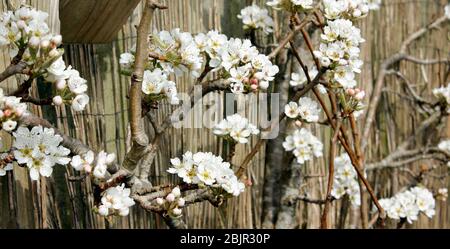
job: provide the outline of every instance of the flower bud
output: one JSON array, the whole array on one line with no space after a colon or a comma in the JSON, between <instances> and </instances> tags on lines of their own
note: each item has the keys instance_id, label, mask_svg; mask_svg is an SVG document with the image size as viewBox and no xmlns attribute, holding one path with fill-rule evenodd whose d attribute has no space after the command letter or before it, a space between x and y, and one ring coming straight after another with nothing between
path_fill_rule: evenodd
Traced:
<instances>
[{"instance_id":1,"label":"flower bud","mask_svg":"<svg viewBox=\"0 0 450 249\"><path fill-rule=\"evenodd\" d=\"M40 43L40 47L43 49L47 49L50 45L50 41L48 40L42 40Z\"/></svg>"},{"instance_id":2,"label":"flower bud","mask_svg":"<svg viewBox=\"0 0 450 249\"><path fill-rule=\"evenodd\" d=\"M7 118L11 116L12 114L12 113L11 109L5 109L3 112L3 116Z\"/></svg>"},{"instance_id":3,"label":"flower bud","mask_svg":"<svg viewBox=\"0 0 450 249\"><path fill-rule=\"evenodd\" d=\"M257 85L259 81L257 80L259 79L253 78L250 80L250 84L255 85Z\"/></svg>"},{"instance_id":4,"label":"flower bud","mask_svg":"<svg viewBox=\"0 0 450 249\"><path fill-rule=\"evenodd\" d=\"M87 164L84 164L83 168L86 173L90 173L92 170L92 166L91 165L86 163Z\"/></svg>"},{"instance_id":5,"label":"flower bud","mask_svg":"<svg viewBox=\"0 0 450 249\"><path fill-rule=\"evenodd\" d=\"M174 188L171 193L176 197L179 197L181 194L180 188L178 186Z\"/></svg>"},{"instance_id":6,"label":"flower bud","mask_svg":"<svg viewBox=\"0 0 450 249\"><path fill-rule=\"evenodd\" d=\"M185 201L184 198L179 198L177 203L178 207L183 207L185 205Z\"/></svg>"},{"instance_id":7,"label":"flower bud","mask_svg":"<svg viewBox=\"0 0 450 249\"><path fill-rule=\"evenodd\" d=\"M302 122L300 120L296 120L295 123L296 126L300 128L302 126Z\"/></svg>"},{"instance_id":8,"label":"flower bud","mask_svg":"<svg viewBox=\"0 0 450 249\"><path fill-rule=\"evenodd\" d=\"M356 17L357 18L361 16L362 15L361 10L357 9L356 8L353 12L353 17Z\"/></svg>"},{"instance_id":9,"label":"flower bud","mask_svg":"<svg viewBox=\"0 0 450 249\"><path fill-rule=\"evenodd\" d=\"M326 57L321 57L320 60L320 64L325 67L328 67L331 63L330 59Z\"/></svg>"},{"instance_id":10,"label":"flower bud","mask_svg":"<svg viewBox=\"0 0 450 249\"><path fill-rule=\"evenodd\" d=\"M18 22L17 20L17 24L16 22L18 28L22 30L26 29L27 25L25 21L21 20L19 20Z\"/></svg>"},{"instance_id":11,"label":"flower bud","mask_svg":"<svg viewBox=\"0 0 450 249\"><path fill-rule=\"evenodd\" d=\"M53 97L53 101L54 105L59 106L63 104L63 100L61 96L57 95L58 96Z\"/></svg>"},{"instance_id":12,"label":"flower bud","mask_svg":"<svg viewBox=\"0 0 450 249\"><path fill-rule=\"evenodd\" d=\"M267 81L262 81L259 83L259 87L262 89L267 89L269 86L269 82Z\"/></svg>"},{"instance_id":13,"label":"flower bud","mask_svg":"<svg viewBox=\"0 0 450 249\"><path fill-rule=\"evenodd\" d=\"M4 113L3 110L0 110L0 119L4 117Z\"/></svg>"},{"instance_id":14,"label":"flower bud","mask_svg":"<svg viewBox=\"0 0 450 249\"><path fill-rule=\"evenodd\" d=\"M56 35L51 38L51 43L55 46L57 47L58 46L62 43L62 36L60 35Z\"/></svg>"},{"instance_id":15,"label":"flower bud","mask_svg":"<svg viewBox=\"0 0 450 249\"><path fill-rule=\"evenodd\" d=\"M111 164L115 161L116 157L117 156L113 153L109 154L108 154L106 158L106 163L107 165Z\"/></svg>"},{"instance_id":16,"label":"flower bud","mask_svg":"<svg viewBox=\"0 0 450 249\"><path fill-rule=\"evenodd\" d=\"M156 202L158 205L163 205L164 203L164 199L162 198L158 198L157 197Z\"/></svg>"},{"instance_id":17,"label":"flower bud","mask_svg":"<svg viewBox=\"0 0 450 249\"><path fill-rule=\"evenodd\" d=\"M67 85L66 80L62 79L60 79L56 81L56 88L59 90L63 90L66 86Z\"/></svg>"},{"instance_id":18,"label":"flower bud","mask_svg":"<svg viewBox=\"0 0 450 249\"><path fill-rule=\"evenodd\" d=\"M169 202L173 202L175 199L175 195L172 193L171 193L166 196L166 200Z\"/></svg>"},{"instance_id":19,"label":"flower bud","mask_svg":"<svg viewBox=\"0 0 450 249\"><path fill-rule=\"evenodd\" d=\"M38 37L34 36L33 36L29 39L28 43L30 47L35 49L39 47L40 43L40 39Z\"/></svg>"},{"instance_id":20,"label":"flower bud","mask_svg":"<svg viewBox=\"0 0 450 249\"><path fill-rule=\"evenodd\" d=\"M174 208L172 211L174 215L178 216L181 215L182 211L182 210L178 208Z\"/></svg>"},{"instance_id":21,"label":"flower bud","mask_svg":"<svg viewBox=\"0 0 450 249\"><path fill-rule=\"evenodd\" d=\"M365 91L360 91L359 93L355 94L355 98L358 100L362 100L365 96Z\"/></svg>"},{"instance_id":22,"label":"flower bud","mask_svg":"<svg viewBox=\"0 0 450 249\"><path fill-rule=\"evenodd\" d=\"M346 89L346 93L350 96L356 95L355 94L355 90L350 88L348 89Z\"/></svg>"},{"instance_id":23,"label":"flower bud","mask_svg":"<svg viewBox=\"0 0 450 249\"><path fill-rule=\"evenodd\" d=\"M252 90L257 90L258 89L258 85L252 84L251 87Z\"/></svg>"}]
</instances>

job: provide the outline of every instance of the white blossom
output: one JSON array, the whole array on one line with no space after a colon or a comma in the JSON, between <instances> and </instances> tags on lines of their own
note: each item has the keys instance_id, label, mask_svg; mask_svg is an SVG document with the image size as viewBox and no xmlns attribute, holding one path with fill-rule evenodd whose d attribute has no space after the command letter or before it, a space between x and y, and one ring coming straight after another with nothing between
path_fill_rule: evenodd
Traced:
<instances>
[{"instance_id":1,"label":"white blossom","mask_svg":"<svg viewBox=\"0 0 450 249\"><path fill-rule=\"evenodd\" d=\"M50 128L44 128L41 126L35 126L30 130L24 127L20 127L12 134L15 138L13 145L14 149L13 151L15 159L18 163L26 165L30 171L30 176L32 180L38 180L40 174L47 177L51 175L53 168L56 164L67 165L71 159L67 157L70 153L70 150L60 145L63 139L60 135L56 134L54 130Z\"/></svg>"},{"instance_id":2,"label":"white blossom","mask_svg":"<svg viewBox=\"0 0 450 249\"><path fill-rule=\"evenodd\" d=\"M292 118L296 118L299 117L303 120L307 122L317 122L319 119L319 115L321 110L318 105L317 102L313 101L311 98L307 97L303 97L299 99L298 104L294 102L292 102L288 103L285 107L285 113L288 117Z\"/></svg>"},{"instance_id":3,"label":"white blossom","mask_svg":"<svg viewBox=\"0 0 450 249\"><path fill-rule=\"evenodd\" d=\"M72 101L72 105L71 105L73 110L76 111L83 111L88 103L89 103L89 96L85 94L80 94L82 95L77 95Z\"/></svg>"},{"instance_id":4,"label":"white blossom","mask_svg":"<svg viewBox=\"0 0 450 249\"><path fill-rule=\"evenodd\" d=\"M446 87L442 87L436 88L432 90L433 94L438 98L444 99L446 101L447 105L450 105L450 85L449 83Z\"/></svg>"},{"instance_id":5,"label":"white blossom","mask_svg":"<svg viewBox=\"0 0 450 249\"><path fill-rule=\"evenodd\" d=\"M232 139L238 143L247 143L249 138L252 134L255 135L259 134L259 130L245 118L238 114L234 114L229 116L225 119L221 121L213 127L213 132L215 135L222 136Z\"/></svg>"},{"instance_id":6,"label":"white blossom","mask_svg":"<svg viewBox=\"0 0 450 249\"><path fill-rule=\"evenodd\" d=\"M103 216L115 215L126 216L129 214L129 208L135 204L134 200L130 196L131 192L129 188L125 188L124 184L115 187L111 187L102 193L101 203L98 208L99 214Z\"/></svg>"},{"instance_id":7,"label":"white blossom","mask_svg":"<svg viewBox=\"0 0 450 249\"><path fill-rule=\"evenodd\" d=\"M134 55L130 53L124 53L120 55L120 57L119 62L121 66L125 69L129 69L133 66L135 59Z\"/></svg>"},{"instance_id":8,"label":"white blossom","mask_svg":"<svg viewBox=\"0 0 450 249\"><path fill-rule=\"evenodd\" d=\"M386 212L389 218L398 220L402 218L406 219L408 223L412 223L413 221L417 220L420 213L424 213L428 218L432 218L435 213L435 200L433 194L427 189L421 186L417 186L405 191L398 193L392 197L379 200L380 204Z\"/></svg>"},{"instance_id":9,"label":"white blossom","mask_svg":"<svg viewBox=\"0 0 450 249\"><path fill-rule=\"evenodd\" d=\"M267 34L273 32L273 27L274 23L273 19L269 16L268 11L269 10L261 8L254 4L255 5L248 6L241 10L239 15L238 16L239 20L241 18L244 25L244 29L261 29Z\"/></svg>"},{"instance_id":10,"label":"white blossom","mask_svg":"<svg viewBox=\"0 0 450 249\"><path fill-rule=\"evenodd\" d=\"M176 174L184 179L182 180L187 183L201 184L215 188L219 187L223 189L228 193L237 197L243 191L245 186L242 182L238 180L234 172L230 167L230 163L224 161L220 156L216 156L209 152L199 152L194 154L188 151L184 154L182 159L176 158L171 159L172 167L168 169L168 172L172 174Z\"/></svg>"},{"instance_id":11,"label":"white blossom","mask_svg":"<svg viewBox=\"0 0 450 249\"><path fill-rule=\"evenodd\" d=\"M313 136L311 132L304 128L293 131L295 132L291 135L287 136L284 142L283 141L283 146L286 151L293 151L293 153L296 157L299 164L303 164L307 161L311 160L313 157L322 157L323 145L317 137Z\"/></svg>"},{"instance_id":12,"label":"white blossom","mask_svg":"<svg viewBox=\"0 0 450 249\"><path fill-rule=\"evenodd\" d=\"M334 198L339 199L346 194L347 194L353 206L360 206L360 192L358 182L358 178L357 173L352 164L350 158L347 153L345 153L334 159L334 172L335 176L333 180L333 186L331 194Z\"/></svg>"}]
</instances>

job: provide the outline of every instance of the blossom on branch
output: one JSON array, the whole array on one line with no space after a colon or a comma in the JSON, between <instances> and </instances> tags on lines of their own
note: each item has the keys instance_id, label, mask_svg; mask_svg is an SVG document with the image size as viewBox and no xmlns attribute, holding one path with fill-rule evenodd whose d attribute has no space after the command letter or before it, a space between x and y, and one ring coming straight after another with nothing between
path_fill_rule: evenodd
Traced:
<instances>
[{"instance_id":1,"label":"blossom on branch","mask_svg":"<svg viewBox=\"0 0 450 249\"><path fill-rule=\"evenodd\" d=\"M323 153L323 145L320 140L311 133L311 132L304 128L294 130L296 131L291 135L287 136L285 140L282 145L286 151L293 151L293 153L296 157L299 164L303 164L307 161L311 160L313 157L322 157Z\"/></svg>"},{"instance_id":2,"label":"blossom on branch","mask_svg":"<svg viewBox=\"0 0 450 249\"><path fill-rule=\"evenodd\" d=\"M25 103L21 103L19 98L12 96L4 96L2 87L0 90L0 121L1 129L7 132L12 132L17 126L17 122L20 117L24 115L27 110L27 106Z\"/></svg>"},{"instance_id":3,"label":"blossom on branch","mask_svg":"<svg viewBox=\"0 0 450 249\"><path fill-rule=\"evenodd\" d=\"M127 216L129 213L129 208L135 204L134 200L130 196L131 191L129 188L125 188L125 184L121 184L120 186L112 187L108 188L107 190L102 193L101 203L98 207L98 213L103 216L118 215L123 216Z\"/></svg>"},{"instance_id":4,"label":"blossom on branch","mask_svg":"<svg viewBox=\"0 0 450 249\"><path fill-rule=\"evenodd\" d=\"M435 200L433 194L426 188L421 186L417 186L405 191L398 193L391 198L381 199L379 201L380 205L386 210L387 215L389 218L397 220L402 218L407 220L410 225L413 221L417 220L420 213L424 213L428 218L432 218L435 213Z\"/></svg>"},{"instance_id":5,"label":"blossom on branch","mask_svg":"<svg viewBox=\"0 0 450 249\"><path fill-rule=\"evenodd\" d=\"M241 10L239 15L237 17L242 20L242 21L244 25L244 29L262 29L266 34L274 32L273 31L274 22L273 20L269 15L268 10L266 9L261 8L258 6L254 4L255 5L248 6Z\"/></svg>"},{"instance_id":6,"label":"blossom on branch","mask_svg":"<svg viewBox=\"0 0 450 249\"><path fill-rule=\"evenodd\" d=\"M224 161L220 156L216 156L209 152L199 152L194 154L188 151L183 155L182 160L175 158L171 159L172 167L167 170L170 174L176 174L183 179L184 182L191 184L197 184L207 186L214 188L221 188L231 195L237 196L244 191L245 186L236 176L230 167L230 163Z\"/></svg>"},{"instance_id":7,"label":"blossom on branch","mask_svg":"<svg viewBox=\"0 0 450 249\"><path fill-rule=\"evenodd\" d=\"M252 134L255 135L259 134L259 130L245 118L238 114L234 114L229 116L225 119L221 121L213 127L213 134L224 137L226 139L230 139L236 143L247 143L249 138Z\"/></svg>"},{"instance_id":8,"label":"blossom on branch","mask_svg":"<svg viewBox=\"0 0 450 249\"><path fill-rule=\"evenodd\" d=\"M344 195L348 195L350 201L353 206L360 206L361 202L360 196L360 192L357 173L352 164L350 158L346 152L340 156L334 159L334 170L335 176L333 180L333 185L332 189L331 194L334 198L339 199Z\"/></svg>"},{"instance_id":9,"label":"blossom on branch","mask_svg":"<svg viewBox=\"0 0 450 249\"><path fill-rule=\"evenodd\" d=\"M44 128L41 126L35 126L30 130L25 127L19 127L13 134L15 139L13 143L13 151L15 159L17 163L26 165L29 169L31 180L39 180L39 174L43 176L48 177L52 174L53 168L56 164L63 165L67 165L71 159L67 156L70 154L70 150L59 144L64 140L61 136L55 133L54 129L50 128Z\"/></svg>"}]
</instances>

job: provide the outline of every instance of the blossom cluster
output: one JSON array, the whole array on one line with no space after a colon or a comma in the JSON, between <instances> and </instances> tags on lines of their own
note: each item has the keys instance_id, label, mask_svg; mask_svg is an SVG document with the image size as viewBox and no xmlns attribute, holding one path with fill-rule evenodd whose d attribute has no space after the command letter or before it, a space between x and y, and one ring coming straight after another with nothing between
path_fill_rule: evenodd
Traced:
<instances>
[{"instance_id":1,"label":"blossom cluster","mask_svg":"<svg viewBox=\"0 0 450 249\"><path fill-rule=\"evenodd\" d=\"M378 9L380 4L381 4L381 0L323 0L324 14L327 19L333 20L341 18L350 19L356 19L364 17L368 14L370 10L374 10Z\"/></svg>"},{"instance_id":2,"label":"blossom cluster","mask_svg":"<svg viewBox=\"0 0 450 249\"><path fill-rule=\"evenodd\" d=\"M329 21L325 27L324 32L321 36L321 43L318 50L314 51L314 55L318 58L322 66L329 67L324 77L334 84L342 87L346 89L356 87L355 73L360 73L363 62L359 58L360 53L359 44L363 42L364 40L361 36L360 30L354 26L350 20L342 19L338 19L333 21Z\"/></svg>"},{"instance_id":3,"label":"blossom cluster","mask_svg":"<svg viewBox=\"0 0 450 249\"><path fill-rule=\"evenodd\" d=\"M254 4L253 5L245 7L245 8L241 10L239 15L238 16L239 20L241 18L244 25L244 29L262 29L266 34L274 32L273 31L274 22L273 20L269 15L269 13L267 9L260 8L260 7Z\"/></svg>"},{"instance_id":4,"label":"blossom cluster","mask_svg":"<svg viewBox=\"0 0 450 249\"><path fill-rule=\"evenodd\" d=\"M450 107L450 85L449 83L446 87L442 87L436 88L432 90L433 94L438 98L444 100L448 107L449 105ZM450 112L450 108L448 111Z\"/></svg>"},{"instance_id":5,"label":"blossom cluster","mask_svg":"<svg viewBox=\"0 0 450 249\"><path fill-rule=\"evenodd\" d=\"M312 0L272 0L268 2L267 1L267 5L272 7L277 10L279 10L283 9L289 11L304 11L312 9L314 6L314 1Z\"/></svg>"},{"instance_id":6,"label":"blossom cluster","mask_svg":"<svg viewBox=\"0 0 450 249\"><path fill-rule=\"evenodd\" d=\"M20 103L20 98L12 96L5 96L1 87L0 90L0 121L1 129L6 130L4 131L10 132L17 128L17 120L25 113L27 109L27 105L24 103Z\"/></svg>"},{"instance_id":7,"label":"blossom cluster","mask_svg":"<svg viewBox=\"0 0 450 249\"><path fill-rule=\"evenodd\" d=\"M215 187L220 187L230 194L237 196L244 191L245 186L236 176L230 167L230 163L224 161L220 156L216 156L209 152L199 152L194 154L189 151L183 155L182 159L176 158L171 159L172 167L168 169L168 172L172 174L176 174L183 179L183 181L189 184L197 184Z\"/></svg>"},{"instance_id":8,"label":"blossom cluster","mask_svg":"<svg viewBox=\"0 0 450 249\"><path fill-rule=\"evenodd\" d=\"M304 86L307 82L307 78L303 70L301 70L297 73L292 73L291 75L290 86L295 87L300 87ZM315 78L317 76L318 72L316 68L317 67L312 67L312 69L308 70L308 75L311 80Z\"/></svg>"},{"instance_id":9,"label":"blossom cluster","mask_svg":"<svg viewBox=\"0 0 450 249\"><path fill-rule=\"evenodd\" d=\"M360 206L361 202L360 197L360 192L357 173L352 164L350 158L347 153L345 153L334 159L334 172L335 176L333 180L333 186L331 194L334 198L339 199L346 194L348 195L350 201L353 206Z\"/></svg>"},{"instance_id":10,"label":"blossom cluster","mask_svg":"<svg viewBox=\"0 0 450 249\"><path fill-rule=\"evenodd\" d=\"M225 35L221 34L213 30L205 34L201 33L195 36L195 41L200 51L209 59L208 66L217 71L221 70L224 78L230 83L232 93L241 93L251 91L256 91L260 89L264 90L268 88L269 82L274 80L274 76L278 73L279 67L273 64L266 55L260 54L257 48L251 44L250 40L245 39L233 38L228 39Z\"/></svg>"},{"instance_id":11,"label":"blossom cluster","mask_svg":"<svg viewBox=\"0 0 450 249\"><path fill-rule=\"evenodd\" d=\"M46 21L48 17L48 13L36 10L28 6L22 6L14 11L8 11L4 12L0 19L0 47L7 46L10 50L10 56L11 58L17 55L20 50L24 50L22 60L28 63L29 65L37 63L38 65L42 65L52 59L60 55L59 51L55 48L61 44L62 38L60 35L52 35Z\"/></svg>"},{"instance_id":12,"label":"blossom cluster","mask_svg":"<svg viewBox=\"0 0 450 249\"><path fill-rule=\"evenodd\" d=\"M114 153L109 154L103 151L99 152L97 156L97 159L94 167L95 155L93 151L89 151L82 156L78 155L74 156L71 161L71 165L76 171L85 172L90 175L91 171L97 179L104 179L106 175L107 170L107 166L112 164L115 161L116 157Z\"/></svg>"},{"instance_id":13,"label":"blossom cluster","mask_svg":"<svg viewBox=\"0 0 450 249\"><path fill-rule=\"evenodd\" d=\"M255 125L249 123L248 119L243 117L238 114L234 114L229 116L228 116L213 127L213 133L216 135L221 136L227 139L229 139L237 143L246 143L249 141L248 139L252 134L255 135L259 134L259 131Z\"/></svg>"},{"instance_id":14,"label":"blossom cluster","mask_svg":"<svg viewBox=\"0 0 450 249\"><path fill-rule=\"evenodd\" d=\"M291 135L287 136L285 140L282 145L286 151L293 151L293 153L296 157L299 164L303 164L307 161L311 160L313 157L321 157L323 154L323 145L320 140L311 133L311 132L304 128L293 131L295 132Z\"/></svg>"},{"instance_id":15,"label":"blossom cluster","mask_svg":"<svg viewBox=\"0 0 450 249\"><path fill-rule=\"evenodd\" d=\"M171 192L164 198L159 197L155 199L156 204L163 208L165 210L167 210L169 215L176 217L180 217L182 212L182 207L184 207L185 203L185 199L181 197L181 192L179 187L178 186L174 188L173 188Z\"/></svg>"},{"instance_id":16,"label":"blossom cluster","mask_svg":"<svg viewBox=\"0 0 450 249\"><path fill-rule=\"evenodd\" d=\"M152 56L149 56L148 69L152 71L156 67L161 67L160 77L167 78L161 74L168 75L173 72L178 75L184 72L188 72L194 77L199 77L203 69L206 72L210 70L218 71L222 78L228 81L232 92L237 93L267 89L270 81L273 81L275 75L279 70L277 66L273 64L266 55L260 54L257 48L251 44L250 40L244 40L236 38L232 38L228 39L226 35L221 34L217 31L213 30L205 34L201 33L194 36L187 32L181 32L178 28L169 32L165 30L151 36L151 44L149 50ZM130 70L134 61L134 55L131 53L121 54L120 62L124 70ZM176 92L175 87L173 87L173 92ZM170 83L171 86L175 85Z\"/></svg>"},{"instance_id":17,"label":"blossom cluster","mask_svg":"<svg viewBox=\"0 0 450 249\"><path fill-rule=\"evenodd\" d=\"M448 189L446 188L442 188L438 189L437 197L436 197L437 199L442 201L446 201L448 197Z\"/></svg>"},{"instance_id":18,"label":"blossom cluster","mask_svg":"<svg viewBox=\"0 0 450 249\"><path fill-rule=\"evenodd\" d=\"M88 88L86 80L81 77L79 71L73 69L70 65L66 67L66 65L62 57L60 57L50 65L47 69L45 76L45 80L49 82L54 83L56 90L56 95L53 99L53 103L58 106L64 103L69 103L74 111L80 111L84 110L89 101L89 96L85 93Z\"/></svg>"},{"instance_id":19,"label":"blossom cluster","mask_svg":"<svg viewBox=\"0 0 450 249\"><path fill-rule=\"evenodd\" d=\"M56 164L63 165L67 165L71 159L67 156L70 154L70 150L59 144L64 140L61 136L55 133L54 129L50 128L44 128L41 126L35 126L30 130L25 127L20 127L12 134L15 138L13 145L13 153L17 163L26 165L28 167L31 179L34 180L39 180L39 174L43 176L48 177L52 174L53 168Z\"/></svg>"},{"instance_id":20,"label":"blossom cluster","mask_svg":"<svg viewBox=\"0 0 450 249\"><path fill-rule=\"evenodd\" d=\"M421 186L417 186L403 192L398 193L390 198L380 199L379 202L380 204L386 212L389 218L398 220L402 218L407 220L409 224L418 219L419 213L424 213L427 217L431 218L435 213L435 200L433 194L427 189Z\"/></svg>"},{"instance_id":21,"label":"blossom cluster","mask_svg":"<svg viewBox=\"0 0 450 249\"><path fill-rule=\"evenodd\" d=\"M175 83L167 79L168 75L164 73L161 69L157 68L152 71L149 70L145 70L144 73L142 85L142 91L147 97L150 101L154 101L158 99L163 94L168 99L171 104L175 105L179 104L179 99L177 95L177 91Z\"/></svg>"},{"instance_id":22,"label":"blossom cluster","mask_svg":"<svg viewBox=\"0 0 450 249\"><path fill-rule=\"evenodd\" d=\"M294 119L299 118L303 121L310 122L318 122L321 109L320 109L318 105L315 101L308 97L303 97L299 99L298 104L295 102L289 102L285 107L285 113L287 117L292 118Z\"/></svg>"},{"instance_id":23,"label":"blossom cluster","mask_svg":"<svg viewBox=\"0 0 450 249\"><path fill-rule=\"evenodd\" d=\"M122 183L120 186L112 187L108 188L107 190L102 193L101 203L98 207L98 213L103 216L118 215L123 216L127 216L129 213L129 208L135 204L134 200L130 196L131 191L129 188L125 188L125 184Z\"/></svg>"}]
</instances>

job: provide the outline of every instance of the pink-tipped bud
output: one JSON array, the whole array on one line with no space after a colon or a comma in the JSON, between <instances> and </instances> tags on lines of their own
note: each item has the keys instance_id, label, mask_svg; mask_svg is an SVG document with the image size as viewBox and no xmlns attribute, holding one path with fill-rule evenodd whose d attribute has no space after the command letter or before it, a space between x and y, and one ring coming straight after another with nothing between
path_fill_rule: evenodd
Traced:
<instances>
[{"instance_id":1,"label":"pink-tipped bud","mask_svg":"<svg viewBox=\"0 0 450 249\"><path fill-rule=\"evenodd\" d=\"M169 202L173 202L175 199L175 195L172 193L171 193L166 196L166 200Z\"/></svg>"},{"instance_id":2,"label":"pink-tipped bud","mask_svg":"<svg viewBox=\"0 0 450 249\"><path fill-rule=\"evenodd\" d=\"M355 94L355 98L358 100L360 100L364 99L365 95L365 91L360 91L359 93Z\"/></svg>"},{"instance_id":3,"label":"pink-tipped bud","mask_svg":"<svg viewBox=\"0 0 450 249\"><path fill-rule=\"evenodd\" d=\"M90 173L92 170L92 166L86 163L83 167L83 168L86 173Z\"/></svg>"},{"instance_id":4,"label":"pink-tipped bud","mask_svg":"<svg viewBox=\"0 0 450 249\"><path fill-rule=\"evenodd\" d=\"M295 123L296 126L300 128L302 126L302 122L300 120L296 120Z\"/></svg>"},{"instance_id":5,"label":"pink-tipped bud","mask_svg":"<svg viewBox=\"0 0 450 249\"><path fill-rule=\"evenodd\" d=\"M259 80L255 78L253 78L250 80L250 84L254 85L258 85Z\"/></svg>"},{"instance_id":6,"label":"pink-tipped bud","mask_svg":"<svg viewBox=\"0 0 450 249\"><path fill-rule=\"evenodd\" d=\"M358 88L355 88L354 90L356 95L357 94L362 91Z\"/></svg>"},{"instance_id":7,"label":"pink-tipped bud","mask_svg":"<svg viewBox=\"0 0 450 249\"><path fill-rule=\"evenodd\" d=\"M350 88L346 90L346 93L350 96L356 95L355 94L355 90Z\"/></svg>"},{"instance_id":8,"label":"pink-tipped bud","mask_svg":"<svg viewBox=\"0 0 450 249\"><path fill-rule=\"evenodd\" d=\"M252 84L251 87L252 90L257 90L258 89L258 85L256 85Z\"/></svg>"},{"instance_id":9,"label":"pink-tipped bud","mask_svg":"<svg viewBox=\"0 0 450 249\"><path fill-rule=\"evenodd\" d=\"M252 179L248 179L245 181L245 185L248 186L252 186L253 184L251 180Z\"/></svg>"},{"instance_id":10,"label":"pink-tipped bud","mask_svg":"<svg viewBox=\"0 0 450 249\"><path fill-rule=\"evenodd\" d=\"M63 104L63 100L61 96L57 95L58 96L53 97L53 101L54 105L59 106Z\"/></svg>"},{"instance_id":11,"label":"pink-tipped bud","mask_svg":"<svg viewBox=\"0 0 450 249\"><path fill-rule=\"evenodd\" d=\"M3 111L4 117L6 117L7 118L11 116L12 114L12 113L11 109L6 109Z\"/></svg>"},{"instance_id":12,"label":"pink-tipped bud","mask_svg":"<svg viewBox=\"0 0 450 249\"><path fill-rule=\"evenodd\" d=\"M56 35L52 37L51 42L53 45L57 47L58 46L62 43L62 36L60 35Z\"/></svg>"},{"instance_id":13,"label":"pink-tipped bud","mask_svg":"<svg viewBox=\"0 0 450 249\"><path fill-rule=\"evenodd\" d=\"M56 88L59 90L63 90L66 86L67 85L66 80L62 79L60 79L56 81Z\"/></svg>"},{"instance_id":14,"label":"pink-tipped bud","mask_svg":"<svg viewBox=\"0 0 450 249\"><path fill-rule=\"evenodd\" d=\"M157 197L156 202L158 205L163 205L164 203L164 199L162 198L158 198Z\"/></svg>"}]
</instances>

